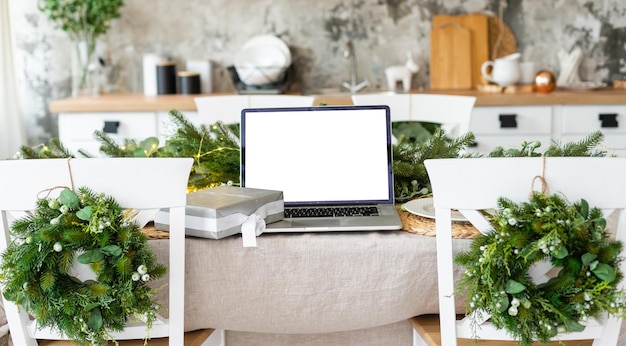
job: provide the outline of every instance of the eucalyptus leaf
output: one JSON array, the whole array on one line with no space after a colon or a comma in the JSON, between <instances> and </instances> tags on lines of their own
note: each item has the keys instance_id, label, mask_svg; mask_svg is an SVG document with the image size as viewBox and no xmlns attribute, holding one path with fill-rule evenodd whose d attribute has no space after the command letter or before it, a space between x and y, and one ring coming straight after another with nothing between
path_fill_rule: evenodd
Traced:
<instances>
[{"instance_id":1,"label":"eucalyptus leaf","mask_svg":"<svg viewBox=\"0 0 626 346\"><path fill-rule=\"evenodd\" d=\"M80 219L85 221L89 221L91 218L93 211L91 206L87 206L83 208L76 212L76 216Z\"/></svg>"},{"instance_id":2,"label":"eucalyptus leaf","mask_svg":"<svg viewBox=\"0 0 626 346\"><path fill-rule=\"evenodd\" d=\"M588 203L585 199L581 199L580 206L580 212L582 216L586 219L588 217L589 211L589 207Z\"/></svg>"},{"instance_id":3,"label":"eucalyptus leaf","mask_svg":"<svg viewBox=\"0 0 626 346\"><path fill-rule=\"evenodd\" d=\"M580 332L584 331L585 327L585 326L575 321L571 320L567 320L565 326L567 332Z\"/></svg>"},{"instance_id":4,"label":"eucalyptus leaf","mask_svg":"<svg viewBox=\"0 0 626 346\"><path fill-rule=\"evenodd\" d=\"M510 279L506 282L505 288L505 292L509 294L516 294L524 291L526 288L524 285L514 280Z\"/></svg>"},{"instance_id":5,"label":"eucalyptus leaf","mask_svg":"<svg viewBox=\"0 0 626 346\"><path fill-rule=\"evenodd\" d=\"M136 157L147 157L147 155L144 149L138 147L133 150L133 156Z\"/></svg>"},{"instance_id":6,"label":"eucalyptus leaf","mask_svg":"<svg viewBox=\"0 0 626 346\"><path fill-rule=\"evenodd\" d=\"M109 245L100 249L100 250L104 255L118 257L122 254L122 250L119 246L115 245Z\"/></svg>"},{"instance_id":7,"label":"eucalyptus leaf","mask_svg":"<svg viewBox=\"0 0 626 346\"><path fill-rule=\"evenodd\" d=\"M90 311L95 308L99 306L99 303L92 303L85 306L84 310L86 311Z\"/></svg>"},{"instance_id":8,"label":"eucalyptus leaf","mask_svg":"<svg viewBox=\"0 0 626 346\"><path fill-rule=\"evenodd\" d=\"M72 191L68 189L66 189L61 192L59 196L59 200L61 204L66 206L72 209L77 209L79 206L79 199L76 194Z\"/></svg>"},{"instance_id":9,"label":"eucalyptus leaf","mask_svg":"<svg viewBox=\"0 0 626 346\"><path fill-rule=\"evenodd\" d=\"M616 276L615 270L610 265L603 263L598 263L596 267L592 271L596 276L602 280L607 282L611 282L615 280Z\"/></svg>"},{"instance_id":10,"label":"eucalyptus leaf","mask_svg":"<svg viewBox=\"0 0 626 346\"><path fill-rule=\"evenodd\" d=\"M104 256L100 249L92 249L94 250L90 250L86 251L77 257L78 262L84 264L90 264L101 260L104 259Z\"/></svg>"},{"instance_id":11,"label":"eucalyptus leaf","mask_svg":"<svg viewBox=\"0 0 626 346\"><path fill-rule=\"evenodd\" d=\"M589 253L585 253L585 254L581 256L581 258L583 265L588 266L593 261L597 258L597 255Z\"/></svg>"},{"instance_id":12,"label":"eucalyptus leaf","mask_svg":"<svg viewBox=\"0 0 626 346\"><path fill-rule=\"evenodd\" d=\"M143 149L146 157L150 157L155 152L156 152L159 146L159 141L157 137L148 137L140 142L139 146Z\"/></svg>"},{"instance_id":13,"label":"eucalyptus leaf","mask_svg":"<svg viewBox=\"0 0 626 346\"><path fill-rule=\"evenodd\" d=\"M507 295L501 295L498 302L500 304L498 310L500 311L498 312L503 312L507 310L509 307L509 300Z\"/></svg>"},{"instance_id":14,"label":"eucalyptus leaf","mask_svg":"<svg viewBox=\"0 0 626 346\"><path fill-rule=\"evenodd\" d=\"M559 246L556 250L556 251L552 253L552 256L555 258L559 259L563 259L569 255L569 253L566 247L564 246Z\"/></svg>"},{"instance_id":15,"label":"eucalyptus leaf","mask_svg":"<svg viewBox=\"0 0 626 346\"><path fill-rule=\"evenodd\" d=\"M96 307L91 310L88 319L87 324L91 330L96 331L97 331L102 328L103 324L103 320L102 315L100 310L101 309Z\"/></svg>"},{"instance_id":16,"label":"eucalyptus leaf","mask_svg":"<svg viewBox=\"0 0 626 346\"><path fill-rule=\"evenodd\" d=\"M600 229L604 230L606 227L606 219L602 217L600 217L593 220L593 221L599 229Z\"/></svg>"},{"instance_id":17,"label":"eucalyptus leaf","mask_svg":"<svg viewBox=\"0 0 626 346\"><path fill-rule=\"evenodd\" d=\"M595 261L591 262L589 266L592 271L596 269L596 268L599 263L596 259Z\"/></svg>"}]
</instances>

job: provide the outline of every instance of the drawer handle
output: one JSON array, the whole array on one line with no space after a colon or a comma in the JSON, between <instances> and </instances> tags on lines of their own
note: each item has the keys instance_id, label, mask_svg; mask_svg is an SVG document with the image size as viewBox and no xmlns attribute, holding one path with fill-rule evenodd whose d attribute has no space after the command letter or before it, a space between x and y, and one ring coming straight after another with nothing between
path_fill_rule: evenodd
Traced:
<instances>
[{"instance_id":1,"label":"drawer handle","mask_svg":"<svg viewBox=\"0 0 626 346\"><path fill-rule=\"evenodd\" d=\"M473 141L467 145L469 146L467 147L474 148L478 147L478 142L474 141Z\"/></svg>"},{"instance_id":2,"label":"drawer handle","mask_svg":"<svg viewBox=\"0 0 626 346\"><path fill-rule=\"evenodd\" d=\"M600 113L599 115L599 119L601 122L601 127L604 128L618 128L617 113Z\"/></svg>"},{"instance_id":3,"label":"drawer handle","mask_svg":"<svg viewBox=\"0 0 626 346\"><path fill-rule=\"evenodd\" d=\"M500 124L500 128L517 128L516 114L500 114L499 117Z\"/></svg>"},{"instance_id":4,"label":"drawer handle","mask_svg":"<svg viewBox=\"0 0 626 346\"><path fill-rule=\"evenodd\" d=\"M103 132L107 133L116 134L117 134L120 123L119 121L105 121L104 123Z\"/></svg>"}]
</instances>

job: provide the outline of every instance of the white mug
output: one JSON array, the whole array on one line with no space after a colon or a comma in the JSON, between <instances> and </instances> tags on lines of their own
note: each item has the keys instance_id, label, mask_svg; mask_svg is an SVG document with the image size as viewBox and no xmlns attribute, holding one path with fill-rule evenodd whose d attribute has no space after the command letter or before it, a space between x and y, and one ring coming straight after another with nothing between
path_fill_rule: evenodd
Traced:
<instances>
[{"instance_id":1,"label":"white mug","mask_svg":"<svg viewBox=\"0 0 626 346\"><path fill-rule=\"evenodd\" d=\"M516 53L500 58L494 60L496 61L487 61L482 64L481 68L481 72L484 78L491 82L492 82L504 87L516 84L520 79L521 75L519 61L520 53ZM490 76L487 72L488 67L492 68Z\"/></svg>"}]
</instances>

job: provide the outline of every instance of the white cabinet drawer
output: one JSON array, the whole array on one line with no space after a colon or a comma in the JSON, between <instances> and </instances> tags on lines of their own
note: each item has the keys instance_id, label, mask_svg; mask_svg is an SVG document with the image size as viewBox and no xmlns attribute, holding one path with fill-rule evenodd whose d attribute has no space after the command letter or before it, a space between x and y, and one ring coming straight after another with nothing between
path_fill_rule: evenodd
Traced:
<instances>
[{"instance_id":1,"label":"white cabinet drawer","mask_svg":"<svg viewBox=\"0 0 626 346\"><path fill-rule=\"evenodd\" d=\"M156 115L154 112L119 112L99 113L63 113L59 114L58 124L59 128L59 138L66 147L75 154L77 154L78 149L83 149L95 156L99 156L99 148L101 144L93 137L96 130L103 131L120 144L126 139L142 140L148 137L157 136Z\"/></svg>"},{"instance_id":2,"label":"white cabinet drawer","mask_svg":"<svg viewBox=\"0 0 626 346\"><path fill-rule=\"evenodd\" d=\"M601 131L606 134L615 133L626 133L626 105L582 105L578 106L566 106L560 107L558 112L560 117L561 127L561 132L563 135L572 134L587 134L596 131Z\"/></svg>"},{"instance_id":3,"label":"white cabinet drawer","mask_svg":"<svg viewBox=\"0 0 626 346\"><path fill-rule=\"evenodd\" d=\"M500 134L504 135L537 134L544 134L548 135L551 133L552 115L552 106L520 106L518 107L476 107L472 114L472 119L470 125L470 131L477 135L482 134Z\"/></svg>"}]
</instances>

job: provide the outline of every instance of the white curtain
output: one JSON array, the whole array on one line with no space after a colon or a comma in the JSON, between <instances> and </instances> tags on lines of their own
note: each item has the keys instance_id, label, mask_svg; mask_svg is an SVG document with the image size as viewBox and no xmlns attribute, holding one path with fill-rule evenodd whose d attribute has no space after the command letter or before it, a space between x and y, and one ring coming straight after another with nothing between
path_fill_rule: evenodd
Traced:
<instances>
[{"instance_id":1,"label":"white curtain","mask_svg":"<svg viewBox=\"0 0 626 346\"><path fill-rule=\"evenodd\" d=\"M9 8L9 1L0 0L0 125L0 159L5 159L13 157L21 145L27 144L26 139L22 113L19 104L17 92L16 74L13 62L13 45L12 45Z\"/></svg>"}]
</instances>

